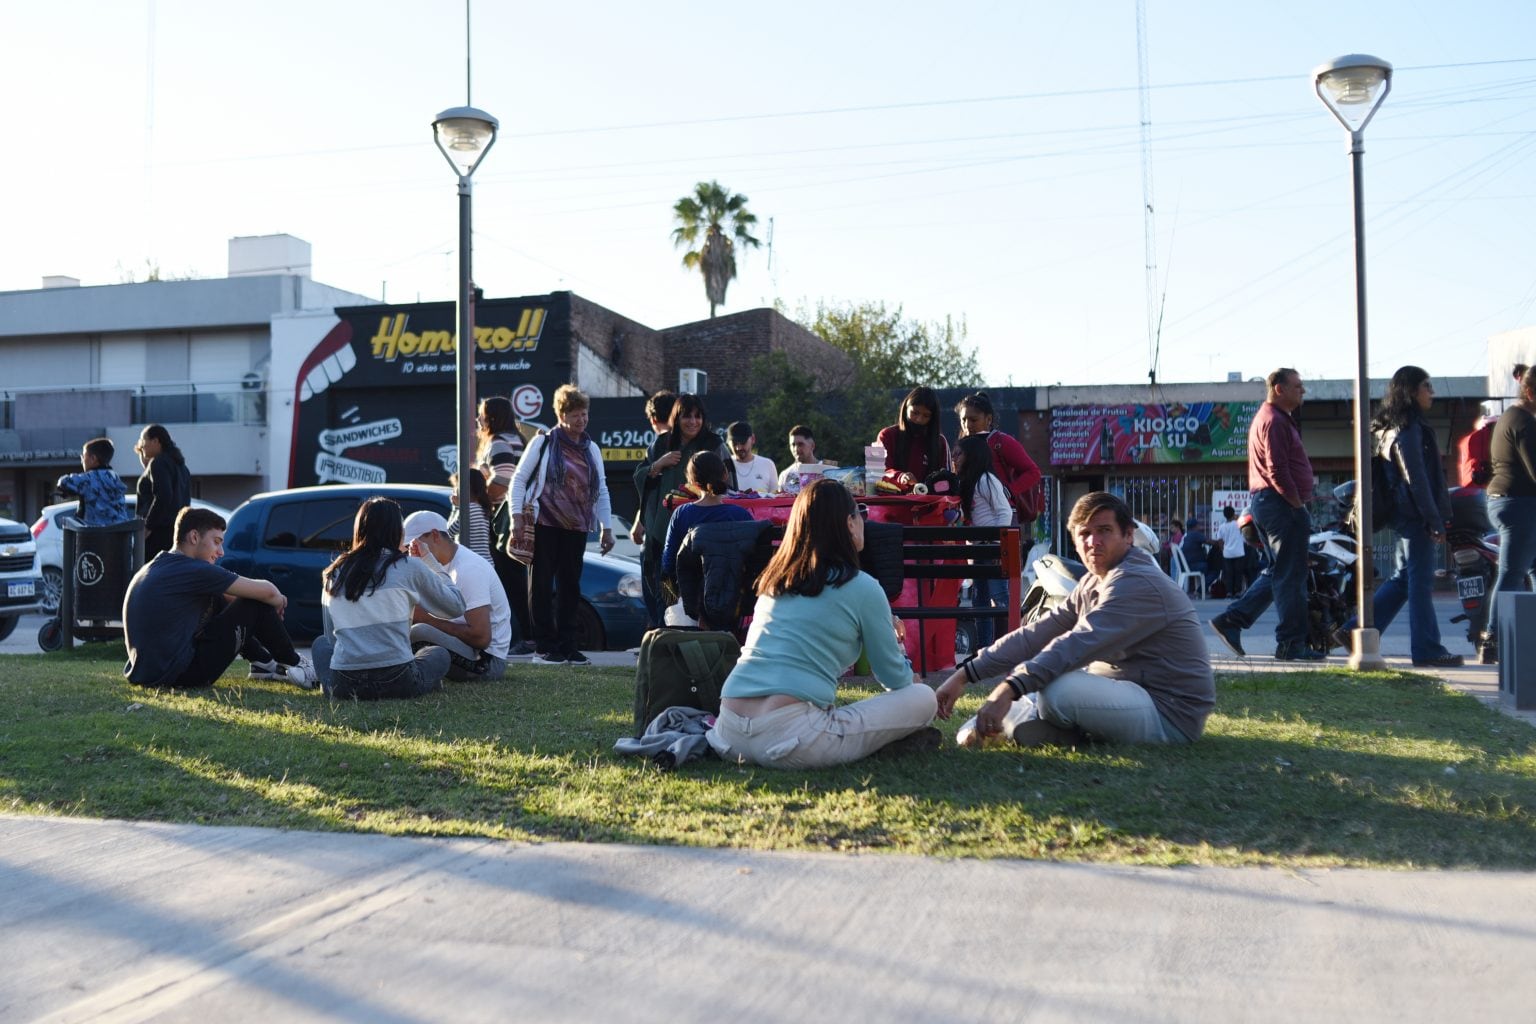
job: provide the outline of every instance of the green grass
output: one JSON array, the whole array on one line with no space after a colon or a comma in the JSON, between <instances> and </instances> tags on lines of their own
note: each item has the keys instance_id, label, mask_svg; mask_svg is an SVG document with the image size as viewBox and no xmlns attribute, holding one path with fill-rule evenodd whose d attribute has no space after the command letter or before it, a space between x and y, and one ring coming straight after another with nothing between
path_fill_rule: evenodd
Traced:
<instances>
[{"instance_id":1,"label":"green grass","mask_svg":"<svg viewBox=\"0 0 1536 1024\"><path fill-rule=\"evenodd\" d=\"M1187 748L1091 748L1085 751L957 750L814 772L777 772L704 760L669 774L611 753L612 742L630 729L632 671L517 667L503 684L460 684L424 700L334 704L317 694L229 676L209 692L142 691L121 679L121 645L90 645L71 653L0 658L0 812L400 834L675 844L802 850L887 851L962 857L1025 857L1154 864L1257 864L1532 868L1536 863L1536 731L1437 684L1407 673L1246 675L1219 680L1218 708L1202 741Z\"/></svg>"}]
</instances>

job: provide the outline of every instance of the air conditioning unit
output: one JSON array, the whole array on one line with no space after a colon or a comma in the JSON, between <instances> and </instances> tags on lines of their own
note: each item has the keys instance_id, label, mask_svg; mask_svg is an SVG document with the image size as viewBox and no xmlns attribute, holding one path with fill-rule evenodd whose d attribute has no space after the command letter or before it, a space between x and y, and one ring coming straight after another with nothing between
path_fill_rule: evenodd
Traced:
<instances>
[{"instance_id":1,"label":"air conditioning unit","mask_svg":"<svg viewBox=\"0 0 1536 1024\"><path fill-rule=\"evenodd\" d=\"M679 394L706 395L708 388L707 384L708 378L708 372L695 368L685 368L679 370L679 379L678 390Z\"/></svg>"}]
</instances>

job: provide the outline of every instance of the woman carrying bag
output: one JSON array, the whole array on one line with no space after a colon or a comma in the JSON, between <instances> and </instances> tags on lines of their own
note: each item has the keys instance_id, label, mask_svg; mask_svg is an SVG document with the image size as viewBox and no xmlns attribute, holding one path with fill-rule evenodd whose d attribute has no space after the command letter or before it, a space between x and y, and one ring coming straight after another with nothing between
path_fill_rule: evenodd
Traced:
<instances>
[{"instance_id":1,"label":"woman carrying bag","mask_svg":"<svg viewBox=\"0 0 1536 1024\"><path fill-rule=\"evenodd\" d=\"M533 661L544 664L591 665L590 660L577 648L580 583L588 535L594 529L600 529L600 550L606 555L615 545L610 523L611 510L600 448L586 435L590 399L573 385L562 385L553 396L558 427L529 441L512 481L509 500L512 506L512 544L525 554L528 537L532 539L529 600L537 652Z\"/></svg>"}]
</instances>

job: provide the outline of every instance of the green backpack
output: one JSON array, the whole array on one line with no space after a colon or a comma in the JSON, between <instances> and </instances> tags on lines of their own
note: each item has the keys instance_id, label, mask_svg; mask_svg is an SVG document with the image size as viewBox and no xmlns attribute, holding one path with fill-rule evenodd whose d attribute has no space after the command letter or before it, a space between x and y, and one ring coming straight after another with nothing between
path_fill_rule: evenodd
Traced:
<instances>
[{"instance_id":1,"label":"green backpack","mask_svg":"<svg viewBox=\"0 0 1536 1024\"><path fill-rule=\"evenodd\" d=\"M658 628L648 631L642 640L637 667L634 706L635 723L634 736L640 737L650 722L668 708L682 706L718 713L722 685L740 657L740 644L729 632Z\"/></svg>"}]
</instances>

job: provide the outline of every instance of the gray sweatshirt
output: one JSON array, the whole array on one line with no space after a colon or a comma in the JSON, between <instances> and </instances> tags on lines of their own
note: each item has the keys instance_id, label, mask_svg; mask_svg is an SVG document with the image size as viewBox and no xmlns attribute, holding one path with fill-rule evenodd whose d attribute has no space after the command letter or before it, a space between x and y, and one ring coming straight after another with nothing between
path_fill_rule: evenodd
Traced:
<instances>
[{"instance_id":1,"label":"gray sweatshirt","mask_svg":"<svg viewBox=\"0 0 1536 1024\"><path fill-rule=\"evenodd\" d=\"M1044 618L1005 635L964 666L972 682L1012 673L1028 692L1039 691L1065 672L1082 669L1097 675L1134 682L1148 692L1161 715L1190 740L1198 739L1214 703L1214 681L1201 625L1190 600L1146 552L1134 548L1103 579L1089 572L1063 604Z\"/></svg>"}]
</instances>

